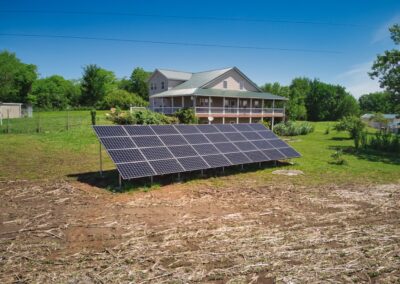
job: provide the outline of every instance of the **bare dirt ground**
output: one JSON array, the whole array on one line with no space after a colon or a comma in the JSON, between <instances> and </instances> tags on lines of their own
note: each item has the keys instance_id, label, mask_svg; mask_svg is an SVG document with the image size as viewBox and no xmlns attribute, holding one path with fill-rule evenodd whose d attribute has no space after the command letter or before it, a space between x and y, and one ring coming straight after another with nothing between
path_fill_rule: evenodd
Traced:
<instances>
[{"instance_id":1,"label":"bare dirt ground","mask_svg":"<svg viewBox=\"0 0 400 284\"><path fill-rule=\"evenodd\" d=\"M356 186L295 187L289 184L277 186L256 186L248 182L239 183L228 188L218 188L204 185L192 186L185 184L169 186L156 190L131 194L112 194L104 190L75 182L22 182L0 182L0 283L7 283L165 283L205 282L210 283L337 283L350 282L381 283L400 283L400 185Z\"/></svg>"}]
</instances>

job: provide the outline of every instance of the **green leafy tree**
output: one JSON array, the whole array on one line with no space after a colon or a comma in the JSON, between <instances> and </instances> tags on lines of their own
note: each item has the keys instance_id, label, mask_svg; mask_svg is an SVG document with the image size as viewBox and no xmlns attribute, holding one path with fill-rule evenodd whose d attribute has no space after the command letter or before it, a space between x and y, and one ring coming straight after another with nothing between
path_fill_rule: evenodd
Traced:
<instances>
[{"instance_id":1,"label":"green leafy tree","mask_svg":"<svg viewBox=\"0 0 400 284\"><path fill-rule=\"evenodd\" d=\"M177 111L176 111L174 115L178 118L179 122L179 123L186 124L194 124L198 123L198 120L193 109L191 108L184 108Z\"/></svg>"},{"instance_id":2,"label":"green leafy tree","mask_svg":"<svg viewBox=\"0 0 400 284\"><path fill-rule=\"evenodd\" d=\"M0 52L0 101L7 102L17 102L24 103L29 102L28 95L31 89L32 84L36 80L37 76L37 68L35 65L22 63L16 56L15 54L7 51Z\"/></svg>"},{"instance_id":3,"label":"green leafy tree","mask_svg":"<svg viewBox=\"0 0 400 284\"><path fill-rule=\"evenodd\" d=\"M117 88L116 78L113 72L101 68L95 64L91 64L84 67L83 71L83 75L81 85L81 90L82 94L81 99L82 104L86 106L95 106L101 103L107 93Z\"/></svg>"},{"instance_id":4,"label":"green leafy tree","mask_svg":"<svg viewBox=\"0 0 400 284\"><path fill-rule=\"evenodd\" d=\"M123 90L117 89L111 91L107 93L103 100L102 107L105 109L114 107L118 107L124 109L129 109L130 106L133 106L144 107L148 105L148 102L136 94L132 93L128 93L130 92Z\"/></svg>"},{"instance_id":5,"label":"green leafy tree","mask_svg":"<svg viewBox=\"0 0 400 284\"><path fill-rule=\"evenodd\" d=\"M292 80L292 81L289 87L290 91L289 100L287 108L288 108L289 118L293 120L307 120L307 110L305 105L305 101L307 97L311 90L311 80L307 78L296 78Z\"/></svg>"},{"instance_id":6,"label":"green leafy tree","mask_svg":"<svg viewBox=\"0 0 400 284\"><path fill-rule=\"evenodd\" d=\"M145 71L143 68L138 67L133 70L133 71L130 77L131 85L131 86L129 91L135 93L136 93L144 99L148 100L149 94L148 89L148 85L147 81L150 76L151 73Z\"/></svg>"},{"instance_id":7,"label":"green leafy tree","mask_svg":"<svg viewBox=\"0 0 400 284\"><path fill-rule=\"evenodd\" d=\"M386 50L383 55L378 55L372 66L372 70L369 74L372 79L378 78L381 87L386 89L391 95L394 106L393 109L395 112L400 113L400 50L398 49ZM400 25L396 24L389 28L392 39L396 45L400 45Z\"/></svg>"},{"instance_id":8,"label":"green leafy tree","mask_svg":"<svg viewBox=\"0 0 400 284\"><path fill-rule=\"evenodd\" d=\"M65 79L61 76L57 75L54 75L49 77L37 80L33 83L32 88L30 95L30 99L33 101L34 105L40 108L45 109L63 109L76 103L80 95L79 86L76 85L71 81Z\"/></svg>"},{"instance_id":9,"label":"green leafy tree","mask_svg":"<svg viewBox=\"0 0 400 284\"><path fill-rule=\"evenodd\" d=\"M359 98L359 102L360 108L363 113L373 112L390 113L394 111L394 107L393 102L391 96L391 94L387 92L374 92L376 93L372 93L363 95Z\"/></svg>"}]
</instances>

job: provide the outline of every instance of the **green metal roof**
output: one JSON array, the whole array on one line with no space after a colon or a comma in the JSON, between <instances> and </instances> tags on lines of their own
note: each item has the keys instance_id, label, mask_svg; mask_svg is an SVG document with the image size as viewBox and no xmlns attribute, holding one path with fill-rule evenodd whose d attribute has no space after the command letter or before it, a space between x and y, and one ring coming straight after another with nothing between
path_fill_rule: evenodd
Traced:
<instances>
[{"instance_id":1,"label":"green metal roof","mask_svg":"<svg viewBox=\"0 0 400 284\"><path fill-rule=\"evenodd\" d=\"M240 91L230 90L202 88L181 89L177 90L175 87L174 89L167 91L151 96L151 98L173 97L186 96L206 96L217 97L240 98L250 98L257 99L278 100L287 100L287 98L275 95L269 93L261 92Z\"/></svg>"},{"instance_id":2,"label":"green metal roof","mask_svg":"<svg viewBox=\"0 0 400 284\"><path fill-rule=\"evenodd\" d=\"M192 77L192 73L173 70L163 69L157 69L158 71L164 75L167 79L176 80L186 81L188 80Z\"/></svg>"},{"instance_id":3,"label":"green metal roof","mask_svg":"<svg viewBox=\"0 0 400 284\"><path fill-rule=\"evenodd\" d=\"M199 88L213 80L232 69L234 68L224 68L226 69L221 69L209 71L194 73L192 75L190 79L183 83L173 88L176 89L182 89Z\"/></svg>"}]
</instances>

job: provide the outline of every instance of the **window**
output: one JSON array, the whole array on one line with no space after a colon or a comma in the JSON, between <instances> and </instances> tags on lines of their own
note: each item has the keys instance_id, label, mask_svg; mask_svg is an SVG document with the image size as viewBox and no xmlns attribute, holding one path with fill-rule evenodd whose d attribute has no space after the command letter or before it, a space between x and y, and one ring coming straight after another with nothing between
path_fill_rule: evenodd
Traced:
<instances>
[{"instance_id":1,"label":"window","mask_svg":"<svg viewBox=\"0 0 400 284\"><path fill-rule=\"evenodd\" d=\"M255 100L253 101L254 107L259 107L259 101L258 100Z\"/></svg>"},{"instance_id":2,"label":"window","mask_svg":"<svg viewBox=\"0 0 400 284\"><path fill-rule=\"evenodd\" d=\"M150 84L150 89L153 90L153 83Z\"/></svg>"},{"instance_id":3,"label":"window","mask_svg":"<svg viewBox=\"0 0 400 284\"><path fill-rule=\"evenodd\" d=\"M156 84L155 82L154 84L154 87L153 87L155 91L157 89Z\"/></svg>"},{"instance_id":4,"label":"window","mask_svg":"<svg viewBox=\"0 0 400 284\"><path fill-rule=\"evenodd\" d=\"M203 107L208 106L209 102L208 98L199 98L199 103L201 107Z\"/></svg>"},{"instance_id":5,"label":"window","mask_svg":"<svg viewBox=\"0 0 400 284\"><path fill-rule=\"evenodd\" d=\"M164 81L162 81L161 84L161 89L164 89Z\"/></svg>"},{"instance_id":6,"label":"window","mask_svg":"<svg viewBox=\"0 0 400 284\"><path fill-rule=\"evenodd\" d=\"M223 81L223 88L226 89L228 88L228 83L225 79L225 81Z\"/></svg>"},{"instance_id":7,"label":"window","mask_svg":"<svg viewBox=\"0 0 400 284\"><path fill-rule=\"evenodd\" d=\"M240 88L240 90L243 90L244 88L244 82L242 81L239 82Z\"/></svg>"}]
</instances>

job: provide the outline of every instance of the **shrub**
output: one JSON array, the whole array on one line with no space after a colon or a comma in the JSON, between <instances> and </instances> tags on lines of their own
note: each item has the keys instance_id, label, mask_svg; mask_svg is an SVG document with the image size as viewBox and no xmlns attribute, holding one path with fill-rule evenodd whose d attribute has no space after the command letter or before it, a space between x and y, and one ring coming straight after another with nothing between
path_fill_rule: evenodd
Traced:
<instances>
[{"instance_id":1,"label":"shrub","mask_svg":"<svg viewBox=\"0 0 400 284\"><path fill-rule=\"evenodd\" d=\"M343 153L341 149L337 149L331 156L332 160L330 162L331 164L340 165L346 165L347 163L347 162L343 157Z\"/></svg>"},{"instance_id":2,"label":"shrub","mask_svg":"<svg viewBox=\"0 0 400 284\"><path fill-rule=\"evenodd\" d=\"M370 140L367 147L375 150L387 152L400 153L400 136L395 134L389 133L376 133Z\"/></svg>"},{"instance_id":3,"label":"shrub","mask_svg":"<svg viewBox=\"0 0 400 284\"><path fill-rule=\"evenodd\" d=\"M115 112L107 114L107 118L116 124L122 125L137 124L141 125L158 124L171 124L178 123L178 119L176 117L172 117L168 116L148 110L137 110L131 113L132 112L121 111L118 107Z\"/></svg>"},{"instance_id":4,"label":"shrub","mask_svg":"<svg viewBox=\"0 0 400 284\"><path fill-rule=\"evenodd\" d=\"M325 135L329 135L330 131L330 125L328 125L324 133Z\"/></svg>"},{"instance_id":5,"label":"shrub","mask_svg":"<svg viewBox=\"0 0 400 284\"><path fill-rule=\"evenodd\" d=\"M111 91L107 93L103 100L100 104L102 109L107 109L115 107L118 107L124 109L129 109L130 106L146 107L149 103L135 93L131 93L125 90L116 89Z\"/></svg>"},{"instance_id":6,"label":"shrub","mask_svg":"<svg viewBox=\"0 0 400 284\"><path fill-rule=\"evenodd\" d=\"M359 147L362 133L365 127L364 123L359 117L355 116L349 116L341 119L334 127L335 130L340 131L347 131L352 139L354 139L354 144L356 149L360 148Z\"/></svg>"},{"instance_id":7,"label":"shrub","mask_svg":"<svg viewBox=\"0 0 400 284\"><path fill-rule=\"evenodd\" d=\"M289 121L284 123L280 123L274 126L274 132L279 135L284 136L290 136L305 135L314 131L314 126L307 122L297 122Z\"/></svg>"},{"instance_id":8,"label":"shrub","mask_svg":"<svg viewBox=\"0 0 400 284\"><path fill-rule=\"evenodd\" d=\"M174 116L176 116L179 121L179 123L186 124L194 124L198 123L198 120L193 109L191 108L183 108L175 112Z\"/></svg>"}]
</instances>

